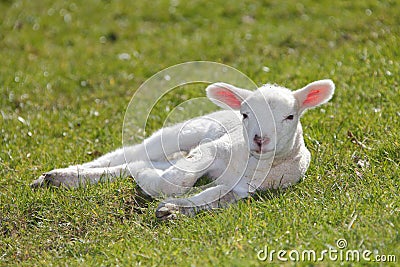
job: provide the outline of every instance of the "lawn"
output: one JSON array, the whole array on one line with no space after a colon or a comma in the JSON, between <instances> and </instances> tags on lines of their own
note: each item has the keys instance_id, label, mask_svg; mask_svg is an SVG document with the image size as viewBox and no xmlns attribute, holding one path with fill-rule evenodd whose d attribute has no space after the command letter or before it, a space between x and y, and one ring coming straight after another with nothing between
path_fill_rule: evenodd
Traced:
<instances>
[{"instance_id":1,"label":"lawn","mask_svg":"<svg viewBox=\"0 0 400 267\"><path fill-rule=\"evenodd\" d=\"M291 251L356 250L362 252L371 251L370 264L380 264L386 254L386 261L400 261L400 1L122 1L102 0L77 1L24 1L0 0L0 265L33 266L259 266L271 261L260 261L257 256L264 256L265 249ZM266 192L215 213L201 213L194 218L182 218L171 222L156 221L154 212L157 202L138 205L132 178L73 190L49 188L33 191L28 185L43 172L59 167L86 162L121 146L124 112L137 87L161 69L187 61L206 60L227 64L247 74L256 84L276 83L295 90L314 80L331 78L337 86L333 101L321 108L307 112L303 118L305 141L312 154L312 162L304 181L284 192ZM363 258L360 262L325 259L323 261L284 262L286 265L344 265L368 264ZM162 126L165 108L151 118L150 132ZM170 95L164 101L177 106L178 96ZM197 95L188 89L180 95L183 100ZM347 248L340 250L336 240L346 239ZM275 253L273 263L282 263Z\"/></svg>"}]
</instances>

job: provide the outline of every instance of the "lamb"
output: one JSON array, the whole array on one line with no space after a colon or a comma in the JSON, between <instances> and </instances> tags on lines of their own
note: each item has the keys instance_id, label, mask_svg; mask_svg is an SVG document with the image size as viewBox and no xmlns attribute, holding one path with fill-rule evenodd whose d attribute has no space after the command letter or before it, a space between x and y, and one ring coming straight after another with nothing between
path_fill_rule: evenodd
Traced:
<instances>
[{"instance_id":1,"label":"lamb","mask_svg":"<svg viewBox=\"0 0 400 267\"><path fill-rule=\"evenodd\" d=\"M49 185L73 188L86 184L92 184L105 180L112 180L120 176L133 176L136 182L145 193L155 198L168 198L160 203L156 211L156 217L160 219L173 219L179 214L192 215L201 210L210 210L226 206L249 196L257 190L263 190L271 188L286 188L297 183L305 173L310 163L310 153L304 143L300 118L306 110L328 102L333 96L335 85L331 80L320 80L310 83L301 89L294 91L275 85L267 84L254 91L245 90L226 83L213 83L206 88L207 97L214 103L224 109L222 110L161 129L139 144L109 153L91 162L62 169L56 169L42 175L30 185L35 188ZM187 197L181 197L191 192L197 180L206 174L214 182L202 191Z\"/></svg>"}]
</instances>

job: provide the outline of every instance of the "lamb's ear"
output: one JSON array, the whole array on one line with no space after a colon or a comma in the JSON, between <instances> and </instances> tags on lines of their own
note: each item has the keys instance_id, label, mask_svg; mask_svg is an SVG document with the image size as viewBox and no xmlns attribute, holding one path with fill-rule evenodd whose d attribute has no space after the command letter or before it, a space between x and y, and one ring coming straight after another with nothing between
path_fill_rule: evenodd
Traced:
<instances>
[{"instance_id":1,"label":"lamb's ear","mask_svg":"<svg viewBox=\"0 0 400 267\"><path fill-rule=\"evenodd\" d=\"M293 93L299 104L299 114L300 114L307 109L315 107L325 103L329 101L332 97L334 93L335 87L334 83L331 80L327 79L325 80L321 80L313 82L309 84L303 88L298 90Z\"/></svg>"},{"instance_id":2,"label":"lamb's ear","mask_svg":"<svg viewBox=\"0 0 400 267\"><path fill-rule=\"evenodd\" d=\"M247 90L238 88L232 85L224 83L215 83L210 85L206 88L206 92L207 96L212 102L221 107L225 109L230 108L237 110L239 110L242 102L249 96L254 92Z\"/></svg>"}]
</instances>

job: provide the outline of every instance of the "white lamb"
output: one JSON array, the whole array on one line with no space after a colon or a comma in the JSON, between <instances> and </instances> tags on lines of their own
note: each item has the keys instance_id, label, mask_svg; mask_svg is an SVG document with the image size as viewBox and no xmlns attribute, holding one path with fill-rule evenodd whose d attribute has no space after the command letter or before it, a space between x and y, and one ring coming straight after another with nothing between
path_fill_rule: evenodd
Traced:
<instances>
[{"instance_id":1,"label":"white lamb","mask_svg":"<svg viewBox=\"0 0 400 267\"><path fill-rule=\"evenodd\" d=\"M47 185L74 187L89 183L96 183L103 180L111 180L118 176L133 175L140 188L153 197L173 197L160 203L156 211L156 216L161 219L174 218L178 212L189 216L199 210L222 207L248 196L256 190L272 188L285 188L298 182L305 173L310 163L310 153L304 143L301 124L299 120L304 111L322 104L330 100L334 92L334 83L330 80L321 80L309 84L303 88L293 92L279 86L267 84L255 91L244 90L225 83L216 83L206 87L207 97L213 102L225 110L198 117L179 124L161 129L147 139L143 143L109 153L91 162L63 169L58 169L45 173L32 183L32 187L39 187ZM198 179L205 175L213 180L213 185L199 193L185 198L175 198L190 191Z\"/></svg>"}]
</instances>

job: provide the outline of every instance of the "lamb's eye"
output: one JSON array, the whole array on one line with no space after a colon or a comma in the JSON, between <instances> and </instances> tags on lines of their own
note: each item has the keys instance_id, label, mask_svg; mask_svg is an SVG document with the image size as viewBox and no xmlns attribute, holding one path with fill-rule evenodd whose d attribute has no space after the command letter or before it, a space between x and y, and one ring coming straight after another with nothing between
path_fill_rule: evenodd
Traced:
<instances>
[{"instance_id":1,"label":"lamb's eye","mask_svg":"<svg viewBox=\"0 0 400 267\"><path fill-rule=\"evenodd\" d=\"M290 115L286 117L285 120L293 120L294 119L294 115Z\"/></svg>"},{"instance_id":2,"label":"lamb's eye","mask_svg":"<svg viewBox=\"0 0 400 267\"><path fill-rule=\"evenodd\" d=\"M243 118L243 119L247 119L248 117L248 115L244 113L242 114Z\"/></svg>"}]
</instances>

